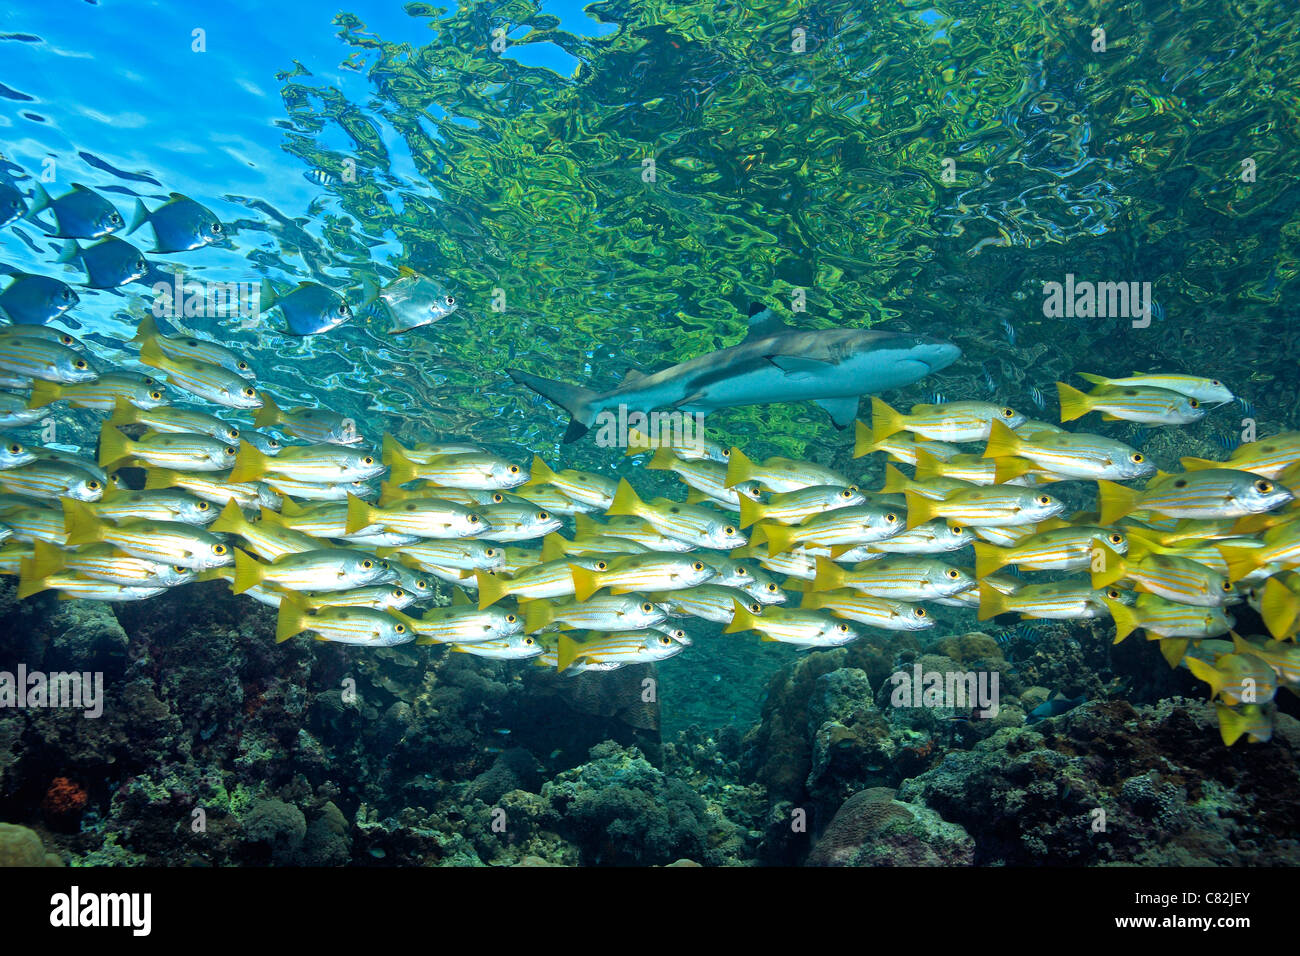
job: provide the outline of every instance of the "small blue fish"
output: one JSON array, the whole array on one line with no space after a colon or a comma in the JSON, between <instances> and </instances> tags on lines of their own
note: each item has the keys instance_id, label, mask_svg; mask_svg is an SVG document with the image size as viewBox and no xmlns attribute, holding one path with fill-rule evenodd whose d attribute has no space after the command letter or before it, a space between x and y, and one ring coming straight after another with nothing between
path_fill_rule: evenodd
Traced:
<instances>
[{"instance_id":1,"label":"small blue fish","mask_svg":"<svg viewBox=\"0 0 1300 956\"><path fill-rule=\"evenodd\" d=\"M1015 328L1007 318L1001 318L1001 325L1006 334L1009 344L1014 347L1016 343L1016 335Z\"/></svg>"},{"instance_id":2,"label":"small blue fish","mask_svg":"<svg viewBox=\"0 0 1300 956\"><path fill-rule=\"evenodd\" d=\"M990 394L994 394L998 391L996 380L985 364L981 362L981 367L984 377L984 383L987 390Z\"/></svg>"},{"instance_id":3,"label":"small blue fish","mask_svg":"<svg viewBox=\"0 0 1300 956\"><path fill-rule=\"evenodd\" d=\"M1041 389L1036 386L1031 386L1029 390L1029 395L1034 404L1041 410L1046 410L1046 398Z\"/></svg>"},{"instance_id":4,"label":"small blue fish","mask_svg":"<svg viewBox=\"0 0 1300 956\"><path fill-rule=\"evenodd\" d=\"M76 293L68 284L49 277L15 271L12 283L0 295L0 313L16 324L42 325L64 313L80 301Z\"/></svg>"},{"instance_id":5,"label":"small blue fish","mask_svg":"<svg viewBox=\"0 0 1300 956\"><path fill-rule=\"evenodd\" d=\"M7 183L0 183L0 228L6 226L27 214L27 206L22 194L13 186Z\"/></svg>"},{"instance_id":6,"label":"small blue fish","mask_svg":"<svg viewBox=\"0 0 1300 956\"><path fill-rule=\"evenodd\" d=\"M943 394L937 391L930 391L926 397L926 404L935 405L941 405L946 403L947 399Z\"/></svg>"},{"instance_id":7,"label":"small blue fish","mask_svg":"<svg viewBox=\"0 0 1300 956\"><path fill-rule=\"evenodd\" d=\"M1057 696L1045 702L1032 710L1026 717L1026 723L1031 724L1046 719L1058 717L1081 705L1087 698L1082 695L1073 699L1062 696Z\"/></svg>"},{"instance_id":8,"label":"small blue fish","mask_svg":"<svg viewBox=\"0 0 1300 956\"><path fill-rule=\"evenodd\" d=\"M263 279L260 306L264 311L278 305L287 324L287 331L293 334L303 336L326 332L349 320L352 316L352 311L346 300L337 293L317 283L303 282L282 295L277 293L269 280Z\"/></svg>"},{"instance_id":9,"label":"small blue fish","mask_svg":"<svg viewBox=\"0 0 1300 956\"><path fill-rule=\"evenodd\" d=\"M1236 400L1239 404L1242 410L1243 415L1248 418L1256 418L1256 410L1252 403L1242 397L1238 396Z\"/></svg>"},{"instance_id":10,"label":"small blue fish","mask_svg":"<svg viewBox=\"0 0 1300 956\"><path fill-rule=\"evenodd\" d=\"M88 240L101 238L120 230L124 224L123 219L114 206L101 196L83 185L74 183L70 192L56 199L52 199L40 184L36 183L34 187L34 203L26 216L36 222L36 216L47 208L51 210L57 225L57 231L49 234L57 238L68 238Z\"/></svg>"},{"instance_id":11,"label":"small blue fish","mask_svg":"<svg viewBox=\"0 0 1300 956\"><path fill-rule=\"evenodd\" d=\"M210 245L223 243L226 239L225 227L210 210L182 194L173 192L166 203L151 212L137 199L134 215L127 234L131 234L147 222L154 227L156 246L152 251L158 253L172 253L190 251Z\"/></svg>"},{"instance_id":12,"label":"small blue fish","mask_svg":"<svg viewBox=\"0 0 1300 956\"><path fill-rule=\"evenodd\" d=\"M56 261L63 263L78 261L87 273L87 286L91 288L104 289L116 288L142 278L149 274L150 265L138 249L124 240L111 235L91 246L83 248L73 239Z\"/></svg>"},{"instance_id":13,"label":"small blue fish","mask_svg":"<svg viewBox=\"0 0 1300 956\"><path fill-rule=\"evenodd\" d=\"M1233 452L1240 444L1240 435L1235 431L1216 433L1211 436L1211 440L1213 444L1227 454Z\"/></svg>"}]
</instances>

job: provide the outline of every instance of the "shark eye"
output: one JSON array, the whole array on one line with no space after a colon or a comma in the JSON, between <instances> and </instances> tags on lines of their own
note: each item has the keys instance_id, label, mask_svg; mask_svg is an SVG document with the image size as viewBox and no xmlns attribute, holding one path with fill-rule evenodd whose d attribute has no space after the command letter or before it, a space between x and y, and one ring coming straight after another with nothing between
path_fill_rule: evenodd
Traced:
<instances>
[{"instance_id":1,"label":"shark eye","mask_svg":"<svg viewBox=\"0 0 1300 956\"><path fill-rule=\"evenodd\" d=\"M1145 459L1144 455L1139 452L1135 452L1131 457L1131 461L1135 463L1142 463Z\"/></svg>"},{"instance_id":2,"label":"shark eye","mask_svg":"<svg viewBox=\"0 0 1300 956\"><path fill-rule=\"evenodd\" d=\"M1273 486L1269 481L1261 480L1256 482L1254 486L1257 491L1263 494L1269 493L1273 490Z\"/></svg>"}]
</instances>

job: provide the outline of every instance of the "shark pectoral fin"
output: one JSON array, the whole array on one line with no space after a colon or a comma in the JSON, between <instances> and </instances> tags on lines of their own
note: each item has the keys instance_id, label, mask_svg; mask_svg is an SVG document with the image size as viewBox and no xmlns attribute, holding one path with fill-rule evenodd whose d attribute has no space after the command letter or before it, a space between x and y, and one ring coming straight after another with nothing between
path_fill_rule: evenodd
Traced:
<instances>
[{"instance_id":1,"label":"shark pectoral fin","mask_svg":"<svg viewBox=\"0 0 1300 956\"><path fill-rule=\"evenodd\" d=\"M819 375L824 374L834 368L833 363L797 356L780 354L764 356L767 361L783 371L789 373L803 373Z\"/></svg>"},{"instance_id":2,"label":"shark pectoral fin","mask_svg":"<svg viewBox=\"0 0 1300 956\"><path fill-rule=\"evenodd\" d=\"M698 391L673 403L670 407L677 408L683 408L699 400L704 397L705 391Z\"/></svg>"},{"instance_id":3,"label":"shark pectoral fin","mask_svg":"<svg viewBox=\"0 0 1300 956\"><path fill-rule=\"evenodd\" d=\"M813 401L828 413L837 428L844 428L853 423L856 417L859 404L859 396L850 396L819 399Z\"/></svg>"}]
</instances>

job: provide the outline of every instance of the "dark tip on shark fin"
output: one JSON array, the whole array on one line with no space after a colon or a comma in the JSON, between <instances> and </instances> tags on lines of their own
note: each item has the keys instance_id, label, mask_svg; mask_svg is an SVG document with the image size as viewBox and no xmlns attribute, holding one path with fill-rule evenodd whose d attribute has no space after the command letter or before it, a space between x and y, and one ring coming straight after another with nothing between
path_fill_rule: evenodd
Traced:
<instances>
[{"instance_id":1,"label":"dark tip on shark fin","mask_svg":"<svg viewBox=\"0 0 1300 956\"><path fill-rule=\"evenodd\" d=\"M571 420L562 441L566 444L571 443L579 439L589 431L589 427L576 420Z\"/></svg>"},{"instance_id":2,"label":"dark tip on shark fin","mask_svg":"<svg viewBox=\"0 0 1300 956\"><path fill-rule=\"evenodd\" d=\"M766 307L760 303L754 302L749 306L748 316L751 318L764 311Z\"/></svg>"}]
</instances>

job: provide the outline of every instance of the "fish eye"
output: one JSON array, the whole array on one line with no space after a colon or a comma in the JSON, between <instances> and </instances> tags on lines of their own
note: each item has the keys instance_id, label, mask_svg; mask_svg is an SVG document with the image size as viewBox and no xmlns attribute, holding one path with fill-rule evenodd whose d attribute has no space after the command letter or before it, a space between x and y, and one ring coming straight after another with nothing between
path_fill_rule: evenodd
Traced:
<instances>
[{"instance_id":1,"label":"fish eye","mask_svg":"<svg viewBox=\"0 0 1300 956\"><path fill-rule=\"evenodd\" d=\"M404 624L398 623L394 628L396 633L401 634L405 633L406 629Z\"/></svg>"},{"instance_id":2,"label":"fish eye","mask_svg":"<svg viewBox=\"0 0 1300 956\"><path fill-rule=\"evenodd\" d=\"M848 499L852 497L852 493L849 489L844 489L839 493L839 497L843 499Z\"/></svg>"},{"instance_id":3,"label":"fish eye","mask_svg":"<svg viewBox=\"0 0 1300 956\"><path fill-rule=\"evenodd\" d=\"M470 514L467 519L469 524L477 524L479 521L479 517L475 514Z\"/></svg>"},{"instance_id":4,"label":"fish eye","mask_svg":"<svg viewBox=\"0 0 1300 956\"><path fill-rule=\"evenodd\" d=\"M444 298L448 306L455 305L456 301L454 296L449 295Z\"/></svg>"},{"instance_id":5,"label":"fish eye","mask_svg":"<svg viewBox=\"0 0 1300 956\"><path fill-rule=\"evenodd\" d=\"M229 431L229 436L233 439L238 439L240 436L240 432L238 428L231 428Z\"/></svg>"},{"instance_id":6,"label":"fish eye","mask_svg":"<svg viewBox=\"0 0 1300 956\"><path fill-rule=\"evenodd\" d=\"M891 524L895 523L899 520L896 515L892 513L887 513L885 517L886 523Z\"/></svg>"},{"instance_id":7,"label":"fish eye","mask_svg":"<svg viewBox=\"0 0 1300 956\"><path fill-rule=\"evenodd\" d=\"M518 474L519 470L518 466L514 465L510 465L508 469L509 473L514 474Z\"/></svg>"},{"instance_id":8,"label":"fish eye","mask_svg":"<svg viewBox=\"0 0 1300 956\"><path fill-rule=\"evenodd\" d=\"M486 557L496 557L496 549L489 547L484 552Z\"/></svg>"},{"instance_id":9,"label":"fish eye","mask_svg":"<svg viewBox=\"0 0 1300 956\"><path fill-rule=\"evenodd\" d=\"M17 443L11 443L8 447L8 451L12 454L17 454L21 453L23 449L21 445Z\"/></svg>"},{"instance_id":10,"label":"fish eye","mask_svg":"<svg viewBox=\"0 0 1300 956\"><path fill-rule=\"evenodd\" d=\"M270 439L268 442L268 447L275 448L280 448L281 444L278 440L274 439Z\"/></svg>"},{"instance_id":11,"label":"fish eye","mask_svg":"<svg viewBox=\"0 0 1300 956\"><path fill-rule=\"evenodd\" d=\"M206 500L200 500L196 506L199 511L204 511L209 509L210 505Z\"/></svg>"},{"instance_id":12,"label":"fish eye","mask_svg":"<svg viewBox=\"0 0 1300 956\"><path fill-rule=\"evenodd\" d=\"M1216 387L1222 385L1220 384L1222 383L1217 380L1211 380L1211 385Z\"/></svg>"},{"instance_id":13,"label":"fish eye","mask_svg":"<svg viewBox=\"0 0 1300 956\"><path fill-rule=\"evenodd\" d=\"M1195 409L1200 407L1200 404L1198 400L1194 398L1189 399L1189 404L1191 408Z\"/></svg>"},{"instance_id":14,"label":"fish eye","mask_svg":"<svg viewBox=\"0 0 1300 956\"><path fill-rule=\"evenodd\" d=\"M89 490L94 491L100 489L100 483L96 480L92 479L87 482L86 486Z\"/></svg>"},{"instance_id":15,"label":"fish eye","mask_svg":"<svg viewBox=\"0 0 1300 956\"><path fill-rule=\"evenodd\" d=\"M1051 499L1048 495L1043 495L1038 498L1038 503L1045 506L1051 504Z\"/></svg>"},{"instance_id":16,"label":"fish eye","mask_svg":"<svg viewBox=\"0 0 1300 956\"><path fill-rule=\"evenodd\" d=\"M734 573L736 577L744 577L749 575L747 569L742 566L734 568Z\"/></svg>"},{"instance_id":17,"label":"fish eye","mask_svg":"<svg viewBox=\"0 0 1300 956\"><path fill-rule=\"evenodd\" d=\"M396 588L390 591L390 596L396 599L400 599L403 593L400 588Z\"/></svg>"},{"instance_id":18,"label":"fish eye","mask_svg":"<svg viewBox=\"0 0 1300 956\"><path fill-rule=\"evenodd\" d=\"M247 371L249 368L248 363L241 361L236 364L239 371Z\"/></svg>"},{"instance_id":19,"label":"fish eye","mask_svg":"<svg viewBox=\"0 0 1300 956\"><path fill-rule=\"evenodd\" d=\"M364 465L368 466L374 464L374 460L372 456L367 456L362 459Z\"/></svg>"},{"instance_id":20,"label":"fish eye","mask_svg":"<svg viewBox=\"0 0 1300 956\"><path fill-rule=\"evenodd\" d=\"M672 643L672 639L667 635L661 635L658 640L660 645L666 646Z\"/></svg>"},{"instance_id":21,"label":"fish eye","mask_svg":"<svg viewBox=\"0 0 1300 956\"><path fill-rule=\"evenodd\" d=\"M766 586L769 593L775 593L778 589L776 583L770 583Z\"/></svg>"},{"instance_id":22,"label":"fish eye","mask_svg":"<svg viewBox=\"0 0 1300 956\"><path fill-rule=\"evenodd\" d=\"M1005 418L1011 418L1015 416L1015 411L1008 407L1006 407L1001 410L1001 415Z\"/></svg>"},{"instance_id":23,"label":"fish eye","mask_svg":"<svg viewBox=\"0 0 1300 956\"><path fill-rule=\"evenodd\" d=\"M1270 482L1263 480L1255 482L1254 488L1259 492L1267 494L1273 490L1273 486Z\"/></svg>"},{"instance_id":24,"label":"fish eye","mask_svg":"<svg viewBox=\"0 0 1300 956\"><path fill-rule=\"evenodd\" d=\"M211 223L211 231L215 234L221 234L224 230L222 223L218 222Z\"/></svg>"},{"instance_id":25,"label":"fish eye","mask_svg":"<svg viewBox=\"0 0 1300 956\"><path fill-rule=\"evenodd\" d=\"M1109 598L1113 600L1118 600L1120 597L1120 592L1117 590L1112 588L1107 590L1106 595Z\"/></svg>"},{"instance_id":26,"label":"fish eye","mask_svg":"<svg viewBox=\"0 0 1300 956\"><path fill-rule=\"evenodd\" d=\"M122 223L122 218L118 212L113 211L108 215L109 222L115 225L118 225Z\"/></svg>"},{"instance_id":27,"label":"fish eye","mask_svg":"<svg viewBox=\"0 0 1300 956\"><path fill-rule=\"evenodd\" d=\"M955 569L950 569L946 572L946 576L951 580L956 580L959 576L959 572Z\"/></svg>"},{"instance_id":28,"label":"fish eye","mask_svg":"<svg viewBox=\"0 0 1300 956\"><path fill-rule=\"evenodd\" d=\"M517 619L516 615L512 613L507 614L505 619L507 623L515 623Z\"/></svg>"},{"instance_id":29,"label":"fish eye","mask_svg":"<svg viewBox=\"0 0 1300 956\"><path fill-rule=\"evenodd\" d=\"M527 646L531 647L535 642L534 638L528 637L524 639L523 643Z\"/></svg>"},{"instance_id":30,"label":"fish eye","mask_svg":"<svg viewBox=\"0 0 1300 956\"><path fill-rule=\"evenodd\" d=\"M66 346L70 346L73 344L74 340L72 336L66 334L62 334L59 338L60 343Z\"/></svg>"},{"instance_id":31,"label":"fish eye","mask_svg":"<svg viewBox=\"0 0 1300 956\"><path fill-rule=\"evenodd\" d=\"M338 309L339 316L348 317L351 313L350 308L346 302L340 305Z\"/></svg>"},{"instance_id":32,"label":"fish eye","mask_svg":"<svg viewBox=\"0 0 1300 956\"><path fill-rule=\"evenodd\" d=\"M414 583L417 590L427 590L428 586L427 582L423 579L417 579Z\"/></svg>"},{"instance_id":33,"label":"fish eye","mask_svg":"<svg viewBox=\"0 0 1300 956\"><path fill-rule=\"evenodd\" d=\"M1229 581L1225 580L1222 585L1222 590L1226 593L1232 592L1234 588L1233 584Z\"/></svg>"},{"instance_id":34,"label":"fish eye","mask_svg":"<svg viewBox=\"0 0 1300 956\"><path fill-rule=\"evenodd\" d=\"M227 553L227 547L223 544L217 544L213 546L213 553L217 555L223 555Z\"/></svg>"},{"instance_id":35,"label":"fish eye","mask_svg":"<svg viewBox=\"0 0 1300 956\"><path fill-rule=\"evenodd\" d=\"M224 450L226 455L233 456L237 454L237 450L230 446L226 446Z\"/></svg>"},{"instance_id":36,"label":"fish eye","mask_svg":"<svg viewBox=\"0 0 1300 956\"><path fill-rule=\"evenodd\" d=\"M88 367L85 360L78 359L74 364L78 370L84 370Z\"/></svg>"},{"instance_id":37,"label":"fish eye","mask_svg":"<svg viewBox=\"0 0 1300 956\"><path fill-rule=\"evenodd\" d=\"M722 449L722 455L725 459L730 457L730 449Z\"/></svg>"},{"instance_id":38,"label":"fish eye","mask_svg":"<svg viewBox=\"0 0 1300 956\"><path fill-rule=\"evenodd\" d=\"M1124 540L1122 535L1118 533L1112 533L1109 537L1110 543L1119 545Z\"/></svg>"},{"instance_id":39,"label":"fish eye","mask_svg":"<svg viewBox=\"0 0 1300 956\"><path fill-rule=\"evenodd\" d=\"M836 629L841 633L847 633L849 629L847 625L840 623Z\"/></svg>"},{"instance_id":40,"label":"fish eye","mask_svg":"<svg viewBox=\"0 0 1300 956\"><path fill-rule=\"evenodd\" d=\"M374 566L374 562L368 559L362 561L361 566L363 569L368 570Z\"/></svg>"},{"instance_id":41,"label":"fish eye","mask_svg":"<svg viewBox=\"0 0 1300 956\"><path fill-rule=\"evenodd\" d=\"M160 400L164 397L161 392L155 390L148 393L150 398L154 400Z\"/></svg>"},{"instance_id":42,"label":"fish eye","mask_svg":"<svg viewBox=\"0 0 1300 956\"><path fill-rule=\"evenodd\" d=\"M960 535L964 533L964 529L962 527L953 525L955 526L950 527L953 534Z\"/></svg>"},{"instance_id":43,"label":"fish eye","mask_svg":"<svg viewBox=\"0 0 1300 956\"><path fill-rule=\"evenodd\" d=\"M646 602L641 605L641 610L645 613L650 613L653 609L653 605L648 602Z\"/></svg>"},{"instance_id":44,"label":"fish eye","mask_svg":"<svg viewBox=\"0 0 1300 956\"><path fill-rule=\"evenodd\" d=\"M736 532L734 527L730 526L726 526L724 529L724 533L729 536L733 536Z\"/></svg>"},{"instance_id":45,"label":"fish eye","mask_svg":"<svg viewBox=\"0 0 1300 956\"><path fill-rule=\"evenodd\" d=\"M548 513L544 511L539 511L537 515L538 520L544 521L549 520L550 517Z\"/></svg>"},{"instance_id":46,"label":"fish eye","mask_svg":"<svg viewBox=\"0 0 1300 956\"><path fill-rule=\"evenodd\" d=\"M915 608L915 616L919 618L923 618L927 616L927 612L926 609L922 607Z\"/></svg>"},{"instance_id":47,"label":"fish eye","mask_svg":"<svg viewBox=\"0 0 1300 956\"><path fill-rule=\"evenodd\" d=\"M1142 463L1145 459L1141 452L1136 452L1131 456L1131 460L1135 463Z\"/></svg>"},{"instance_id":48,"label":"fish eye","mask_svg":"<svg viewBox=\"0 0 1300 956\"><path fill-rule=\"evenodd\" d=\"M497 492L492 495L492 502L498 504L504 502L505 498L501 493Z\"/></svg>"},{"instance_id":49,"label":"fish eye","mask_svg":"<svg viewBox=\"0 0 1300 956\"><path fill-rule=\"evenodd\" d=\"M187 573L188 569L178 565L173 565L172 570L177 573L182 574Z\"/></svg>"},{"instance_id":50,"label":"fish eye","mask_svg":"<svg viewBox=\"0 0 1300 956\"><path fill-rule=\"evenodd\" d=\"M142 270L146 269L147 264L143 258L137 259L135 265L137 270Z\"/></svg>"},{"instance_id":51,"label":"fish eye","mask_svg":"<svg viewBox=\"0 0 1300 956\"><path fill-rule=\"evenodd\" d=\"M255 391L252 387L248 387L242 390L242 394L246 397L250 398L255 397Z\"/></svg>"},{"instance_id":52,"label":"fish eye","mask_svg":"<svg viewBox=\"0 0 1300 956\"><path fill-rule=\"evenodd\" d=\"M699 562L694 562L692 565L692 569L696 571L703 571L704 567L703 563Z\"/></svg>"},{"instance_id":53,"label":"fish eye","mask_svg":"<svg viewBox=\"0 0 1300 956\"><path fill-rule=\"evenodd\" d=\"M596 564L596 570L600 570L602 571L607 569L607 565L605 561L598 561Z\"/></svg>"}]
</instances>

